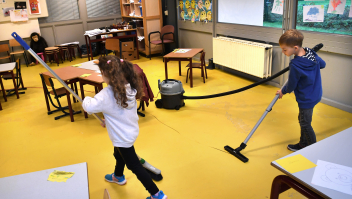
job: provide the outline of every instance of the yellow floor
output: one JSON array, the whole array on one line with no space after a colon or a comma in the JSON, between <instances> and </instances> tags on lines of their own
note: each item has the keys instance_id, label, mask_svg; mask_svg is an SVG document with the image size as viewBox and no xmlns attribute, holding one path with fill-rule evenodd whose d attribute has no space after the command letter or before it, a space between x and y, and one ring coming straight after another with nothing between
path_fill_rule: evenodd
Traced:
<instances>
[{"instance_id":1,"label":"yellow floor","mask_svg":"<svg viewBox=\"0 0 352 199\"><path fill-rule=\"evenodd\" d=\"M278 170L271 166L270 162L291 153L286 148L287 144L296 144L299 139L298 110L294 95L285 95L283 100L279 100L252 137L243 153L249 159L249 163L243 163L233 156L224 151L223 146L229 145L235 148L243 141L273 98L277 88L272 86L262 85L241 93L225 97L203 100L185 100L186 106L177 111L173 110L157 109L153 101L145 110L146 117L139 120L140 134L135 144L138 154L162 171L164 179L155 184L172 199L245 198L269 198L272 181L274 177L281 174ZM106 187L113 199L139 199L146 198L148 194L136 177L127 168L125 173L128 183L124 186L104 182L104 175L113 172L114 166L113 147L108 137L106 129L102 128L94 117L84 118L83 114L75 115L75 122L70 122L69 116L55 121L54 116L60 114L47 115L45 102L39 74L46 70L42 65L29 67L23 66L24 85L29 89L18 99L14 96L8 97L8 103L0 96L3 109L0 113L0 178L84 162L88 164L90 199L103 199L103 191ZM236 89L252 83L252 82L218 70L208 70L208 78L203 85L199 70L195 71L194 88L185 83L186 70L184 62L182 76L178 76L178 62L169 62L169 78L179 79L184 83L185 95L190 96L212 94ZM314 110L313 127L317 135L317 139L321 140L352 126L352 114L324 104L319 103ZM144 70L155 95L158 93L157 79L164 80L164 65L160 57L151 60L141 57L136 63ZM282 194L280 198L300 199L304 197L292 189ZM86 58L60 64L60 67L85 62ZM86 86L86 95L93 96L93 87ZM6 89L12 87L11 81L4 81ZM57 64L50 64L52 69L58 68ZM80 109L80 104L76 103L73 108ZM63 104L67 104L67 99L62 99Z\"/></svg>"}]
</instances>

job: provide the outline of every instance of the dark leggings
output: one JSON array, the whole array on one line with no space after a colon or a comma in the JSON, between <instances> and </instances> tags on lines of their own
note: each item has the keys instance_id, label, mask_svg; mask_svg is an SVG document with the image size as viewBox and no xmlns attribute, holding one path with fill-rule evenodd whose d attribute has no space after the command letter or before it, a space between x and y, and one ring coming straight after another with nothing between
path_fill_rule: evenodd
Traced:
<instances>
[{"instance_id":1,"label":"dark leggings","mask_svg":"<svg viewBox=\"0 0 352 199\"><path fill-rule=\"evenodd\" d=\"M302 148L312 144L316 143L316 136L314 131L311 125L313 112L313 108L307 109L301 109L300 107L299 111L299 115L298 118L301 130L300 144Z\"/></svg>"},{"instance_id":2,"label":"dark leggings","mask_svg":"<svg viewBox=\"0 0 352 199\"><path fill-rule=\"evenodd\" d=\"M125 165L126 165L128 169L132 171L137 177L140 182L141 182L148 192L152 195L154 195L159 192L158 188L155 184L150 176L140 162L135 151L134 146L129 147L131 148L114 147L114 156L116 160L115 173L114 171L115 176L123 176L124 169Z\"/></svg>"}]
</instances>

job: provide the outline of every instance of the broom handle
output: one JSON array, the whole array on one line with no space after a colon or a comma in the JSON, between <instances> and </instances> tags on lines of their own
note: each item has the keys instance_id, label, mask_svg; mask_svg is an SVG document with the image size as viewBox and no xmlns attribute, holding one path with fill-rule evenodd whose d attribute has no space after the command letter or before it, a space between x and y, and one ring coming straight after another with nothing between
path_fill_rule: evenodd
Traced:
<instances>
[{"instance_id":1,"label":"broom handle","mask_svg":"<svg viewBox=\"0 0 352 199\"><path fill-rule=\"evenodd\" d=\"M15 32L14 32L11 34L16 41L21 44L22 48L23 47L39 62L58 80L76 99L82 103L83 103L83 100L67 85L52 69L36 54L21 37ZM94 113L92 114L98 121L99 119L100 123L103 123L103 121L99 116Z\"/></svg>"},{"instance_id":2,"label":"broom handle","mask_svg":"<svg viewBox=\"0 0 352 199\"><path fill-rule=\"evenodd\" d=\"M279 94L278 93L269 105L262 116L261 116L260 120L259 120L251 131L249 135L248 135L243 143L246 144L259 126L268 113L269 113L274 105L278 99L279 98ZM286 81L282 87L281 88L281 89L287 84L288 80L286 80Z\"/></svg>"}]
</instances>

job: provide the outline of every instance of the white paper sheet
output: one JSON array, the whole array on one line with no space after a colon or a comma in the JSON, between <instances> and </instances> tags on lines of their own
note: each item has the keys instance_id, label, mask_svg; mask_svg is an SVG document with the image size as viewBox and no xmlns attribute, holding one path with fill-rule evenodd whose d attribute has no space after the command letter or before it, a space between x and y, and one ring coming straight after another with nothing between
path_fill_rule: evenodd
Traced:
<instances>
[{"instance_id":1,"label":"white paper sheet","mask_svg":"<svg viewBox=\"0 0 352 199\"><path fill-rule=\"evenodd\" d=\"M324 20L324 5L315 5L311 6L303 6L303 22L323 22Z\"/></svg>"},{"instance_id":2,"label":"white paper sheet","mask_svg":"<svg viewBox=\"0 0 352 199\"><path fill-rule=\"evenodd\" d=\"M191 50L192 49L178 49L178 50L174 52L176 53L185 53Z\"/></svg>"},{"instance_id":3,"label":"white paper sheet","mask_svg":"<svg viewBox=\"0 0 352 199\"><path fill-rule=\"evenodd\" d=\"M94 71L97 73L101 73L101 71L99 70Z\"/></svg>"},{"instance_id":4,"label":"white paper sheet","mask_svg":"<svg viewBox=\"0 0 352 199\"><path fill-rule=\"evenodd\" d=\"M273 4L272 11L272 13L279 14L283 15L283 12L284 0L275 0Z\"/></svg>"},{"instance_id":5,"label":"white paper sheet","mask_svg":"<svg viewBox=\"0 0 352 199\"><path fill-rule=\"evenodd\" d=\"M338 14L343 14L345 9L346 0L330 0L329 7L327 13Z\"/></svg>"},{"instance_id":6,"label":"white paper sheet","mask_svg":"<svg viewBox=\"0 0 352 199\"><path fill-rule=\"evenodd\" d=\"M350 167L345 166L320 160L318 160L317 165L314 172L313 178L311 183L315 185L335 190L347 194L352 195L352 168Z\"/></svg>"}]
</instances>

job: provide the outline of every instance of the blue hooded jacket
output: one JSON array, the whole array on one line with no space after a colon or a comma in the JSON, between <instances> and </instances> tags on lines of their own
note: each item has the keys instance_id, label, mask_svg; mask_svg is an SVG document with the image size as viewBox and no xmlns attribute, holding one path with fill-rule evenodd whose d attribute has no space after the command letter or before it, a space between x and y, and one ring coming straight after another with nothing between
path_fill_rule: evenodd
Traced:
<instances>
[{"instance_id":1,"label":"blue hooded jacket","mask_svg":"<svg viewBox=\"0 0 352 199\"><path fill-rule=\"evenodd\" d=\"M291 60L290 64L290 68L289 79L287 85L283 87L282 92L283 94L290 93L294 91L299 108L307 109L312 108L321 100L322 94L322 83L321 78L320 69L325 68L326 64L324 60L323 60L313 51L312 51L316 59L316 62L312 61L307 58L302 57L298 56Z\"/></svg>"}]
</instances>

